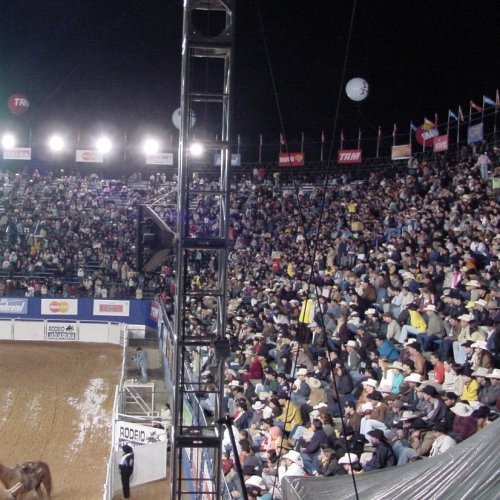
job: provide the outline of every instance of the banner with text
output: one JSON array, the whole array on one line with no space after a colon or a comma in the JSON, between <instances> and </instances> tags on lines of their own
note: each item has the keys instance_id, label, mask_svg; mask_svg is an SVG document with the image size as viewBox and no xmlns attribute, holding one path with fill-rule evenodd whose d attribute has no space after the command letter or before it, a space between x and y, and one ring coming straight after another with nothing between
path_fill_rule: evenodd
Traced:
<instances>
[{"instance_id":1,"label":"banner with text","mask_svg":"<svg viewBox=\"0 0 500 500\"><path fill-rule=\"evenodd\" d=\"M157 154L150 154L146 155L146 164L151 165L174 165L174 157L173 153L159 153Z\"/></svg>"},{"instance_id":2,"label":"banner with text","mask_svg":"<svg viewBox=\"0 0 500 500\"><path fill-rule=\"evenodd\" d=\"M14 148L4 149L3 152L3 160L31 160L31 148L19 147L12 147Z\"/></svg>"},{"instance_id":3,"label":"banner with text","mask_svg":"<svg viewBox=\"0 0 500 500\"><path fill-rule=\"evenodd\" d=\"M78 149L76 152L76 162L100 163L103 163L103 154L96 150L82 150Z\"/></svg>"},{"instance_id":4,"label":"banner with text","mask_svg":"<svg viewBox=\"0 0 500 500\"><path fill-rule=\"evenodd\" d=\"M433 147L433 152L436 153L446 151L448 150L448 135L442 135L434 138Z\"/></svg>"},{"instance_id":5,"label":"banner with text","mask_svg":"<svg viewBox=\"0 0 500 500\"><path fill-rule=\"evenodd\" d=\"M362 149L351 149L349 150L338 150L338 155L337 164L354 164L361 163L362 159Z\"/></svg>"},{"instance_id":6,"label":"banner with text","mask_svg":"<svg viewBox=\"0 0 500 500\"><path fill-rule=\"evenodd\" d=\"M130 305L129 301L111 300L94 300L93 305L93 314L96 316L113 316L128 317L130 313Z\"/></svg>"},{"instance_id":7,"label":"banner with text","mask_svg":"<svg viewBox=\"0 0 500 500\"><path fill-rule=\"evenodd\" d=\"M59 322L55 323L50 323L50 321L47 325L47 341L77 341L77 323L63 323Z\"/></svg>"},{"instance_id":8,"label":"banner with text","mask_svg":"<svg viewBox=\"0 0 500 500\"><path fill-rule=\"evenodd\" d=\"M78 299L41 299L41 315L78 315Z\"/></svg>"},{"instance_id":9,"label":"banner with text","mask_svg":"<svg viewBox=\"0 0 500 500\"><path fill-rule=\"evenodd\" d=\"M391 153L391 159L394 160L403 159L407 159L411 157L411 146L410 144L406 144L404 145L400 145L392 146Z\"/></svg>"},{"instance_id":10,"label":"banner with text","mask_svg":"<svg viewBox=\"0 0 500 500\"><path fill-rule=\"evenodd\" d=\"M474 143L475 142L479 142L483 140L483 123L480 123L475 125L468 127L467 140L468 144Z\"/></svg>"},{"instance_id":11,"label":"banner with text","mask_svg":"<svg viewBox=\"0 0 500 500\"><path fill-rule=\"evenodd\" d=\"M304 166L305 162L305 158L304 153L298 152L296 153L279 153L279 166Z\"/></svg>"},{"instance_id":12,"label":"banner with text","mask_svg":"<svg viewBox=\"0 0 500 500\"><path fill-rule=\"evenodd\" d=\"M28 312L28 300L21 298L2 298L0 301L0 313L9 314L13 314L26 315Z\"/></svg>"},{"instance_id":13,"label":"banner with text","mask_svg":"<svg viewBox=\"0 0 500 500\"><path fill-rule=\"evenodd\" d=\"M165 430L158 428L148 426L124 421L116 421L115 426L115 435L117 436L119 445L127 444L136 445L142 445L162 441L166 441L167 438Z\"/></svg>"}]
</instances>

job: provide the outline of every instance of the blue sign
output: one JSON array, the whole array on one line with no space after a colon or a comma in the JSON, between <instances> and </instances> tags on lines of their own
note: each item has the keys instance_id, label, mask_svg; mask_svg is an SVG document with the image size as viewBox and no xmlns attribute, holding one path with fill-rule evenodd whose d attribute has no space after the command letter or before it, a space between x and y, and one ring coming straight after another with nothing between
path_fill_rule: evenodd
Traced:
<instances>
[{"instance_id":1,"label":"blue sign","mask_svg":"<svg viewBox=\"0 0 500 500\"><path fill-rule=\"evenodd\" d=\"M28 299L18 298L2 298L0 301L0 313L9 314L15 314L26 315L28 312Z\"/></svg>"},{"instance_id":2,"label":"blue sign","mask_svg":"<svg viewBox=\"0 0 500 500\"><path fill-rule=\"evenodd\" d=\"M481 123L468 127L468 131L467 140L468 144L474 143L475 142L479 142L483 140L483 123Z\"/></svg>"}]
</instances>

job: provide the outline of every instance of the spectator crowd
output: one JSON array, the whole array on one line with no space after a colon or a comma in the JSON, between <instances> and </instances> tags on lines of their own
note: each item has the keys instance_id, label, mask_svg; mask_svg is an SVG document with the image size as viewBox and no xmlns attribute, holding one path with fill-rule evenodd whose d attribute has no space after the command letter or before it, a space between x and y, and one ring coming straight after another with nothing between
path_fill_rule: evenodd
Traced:
<instances>
[{"instance_id":1,"label":"spectator crowd","mask_svg":"<svg viewBox=\"0 0 500 500\"><path fill-rule=\"evenodd\" d=\"M287 476L327 476L365 473L439 455L492 423L500 409L499 256L500 245L498 193L491 182L499 163L497 151L484 146L488 167L467 149L457 159L444 155L431 160L413 161L402 175L386 168L354 182L347 174L325 181L309 178L297 185L276 175L233 176L230 237L234 245L229 262L227 336L232 350L225 371L225 404L238 440L234 450L227 435L222 467L233 497L239 497L235 455L242 465L249 498L281 498L281 480ZM141 297L147 288L171 310L176 281L169 262L159 273L144 275L134 268L136 209L139 204L166 193L173 186L160 174L143 183L104 180L97 177L25 175L4 172L0 220L2 265L1 295L48 296ZM192 373L204 384L214 384L213 353L191 350ZM204 301L193 316L193 329L211 329L215 315L213 303ZM193 281L204 282L203 275L213 272L213 263L201 258L191 271ZM195 212L201 224L209 225L213 208L200 202ZM200 400L208 417L213 410L213 399Z\"/></svg>"}]
</instances>

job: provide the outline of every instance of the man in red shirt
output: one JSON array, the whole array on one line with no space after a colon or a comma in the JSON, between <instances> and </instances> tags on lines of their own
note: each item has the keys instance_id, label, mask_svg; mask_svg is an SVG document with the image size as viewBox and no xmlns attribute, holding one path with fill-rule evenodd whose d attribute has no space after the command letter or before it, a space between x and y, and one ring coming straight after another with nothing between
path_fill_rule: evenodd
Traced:
<instances>
[{"instance_id":1,"label":"man in red shirt","mask_svg":"<svg viewBox=\"0 0 500 500\"><path fill-rule=\"evenodd\" d=\"M430 357L430 361L433 366L434 376L434 381L440 384L443 384L445 376L445 368L444 364L440 359L438 352L433 352Z\"/></svg>"}]
</instances>

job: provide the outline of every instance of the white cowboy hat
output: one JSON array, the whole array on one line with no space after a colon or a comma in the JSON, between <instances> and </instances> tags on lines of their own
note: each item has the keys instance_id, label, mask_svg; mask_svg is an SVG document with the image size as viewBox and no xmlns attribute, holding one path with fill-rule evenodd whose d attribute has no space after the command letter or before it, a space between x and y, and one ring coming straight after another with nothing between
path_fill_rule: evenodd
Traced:
<instances>
[{"instance_id":1,"label":"white cowboy hat","mask_svg":"<svg viewBox=\"0 0 500 500\"><path fill-rule=\"evenodd\" d=\"M242 385L238 380L232 380L229 384L229 386L234 387L238 387Z\"/></svg>"},{"instance_id":2,"label":"white cowboy hat","mask_svg":"<svg viewBox=\"0 0 500 500\"><path fill-rule=\"evenodd\" d=\"M465 315L461 315L456 319L467 322L471 322L473 319L473 317L472 316L468 314L463 314Z\"/></svg>"},{"instance_id":3,"label":"white cowboy hat","mask_svg":"<svg viewBox=\"0 0 500 500\"><path fill-rule=\"evenodd\" d=\"M451 411L457 415L463 417L469 416L471 415L473 411L472 407L468 404L461 402L459 402L454 405L456 406L451 407Z\"/></svg>"},{"instance_id":4,"label":"white cowboy hat","mask_svg":"<svg viewBox=\"0 0 500 500\"><path fill-rule=\"evenodd\" d=\"M322 408L327 408L328 406L328 405L322 402L318 404L313 407L314 410L318 410Z\"/></svg>"},{"instance_id":5,"label":"white cowboy hat","mask_svg":"<svg viewBox=\"0 0 500 500\"><path fill-rule=\"evenodd\" d=\"M346 346L347 346L351 347L356 348L358 347L358 343L357 342L353 340L349 340L346 344Z\"/></svg>"},{"instance_id":6,"label":"white cowboy hat","mask_svg":"<svg viewBox=\"0 0 500 500\"><path fill-rule=\"evenodd\" d=\"M481 283L476 280L470 280L464 285L467 287L479 288L483 285Z\"/></svg>"},{"instance_id":7,"label":"white cowboy hat","mask_svg":"<svg viewBox=\"0 0 500 500\"><path fill-rule=\"evenodd\" d=\"M313 377L309 377L307 380L307 384L312 388L317 388L321 387L321 381L318 379Z\"/></svg>"},{"instance_id":8,"label":"white cowboy hat","mask_svg":"<svg viewBox=\"0 0 500 500\"><path fill-rule=\"evenodd\" d=\"M352 453L347 453L341 457L338 461L339 466L340 465L353 463L351 464L358 463L358 460L359 462L358 456Z\"/></svg>"},{"instance_id":9,"label":"white cowboy hat","mask_svg":"<svg viewBox=\"0 0 500 500\"><path fill-rule=\"evenodd\" d=\"M249 479L245 481L245 485L248 486L253 486L258 488L262 490L266 489L265 486L263 479L259 476L255 475L249 478Z\"/></svg>"},{"instance_id":10,"label":"white cowboy hat","mask_svg":"<svg viewBox=\"0 0 500 500\"><path fill-rule=\"evenodd\" d=\"M403 379L405 380L403 381L408 382L421 383L422 381L422 375L421 375L417 373L412 373Z\"/></svg>"},{"instance_id":11,"label":"white cowboy hat","mask_svg":"<svg viewBox=\"0 0 500 500\"><path fill-rule=\"evenodd\" d=\"M284 456L283 454L283 458L289 459L291 461L301 466L303 465L303 462L301 456L299 452L294 450L289 450Z\"/></svg>"},{"instance_id":12,"label":"white cowboy hat","mask_svg":"<svg viewBox=\"0 0 500 500\"><path fill-rule=\"evenodd\" d=\"M478 348L484 350L488 350L486 341L482 340L478 340L472 344L471 347L474 348Z\"/></svg>"},{"instance_id":13,"label":"white cowboy hat","mask_svg":"<svg viewBox=\"0 0 500 500\"><path fill-rule=\"evenodd\" d=\"M265 406L261 401L257 401L252 405L252 409L257 410L262 410Z\"/></svg>"},{"instance_id":14,"label":"white cowboy hat","mask_svg":"<svg viewBox=\"0 0 500 500\"><path fill-rule=\"evenodd\" d=\"M397 369L402 371L403 369L403 365L400 361L396 361L387 367L390 369Z\"/></svg>"},{"instance_id":15,"label":"white cowboy hat","mask_svg":"<svg viewBox=\"0 0 500 500\"><path fill-rule=\"evenodd\" d=\"M404 347L405 345L406 347L411 345L417 342L417 339L415 338L411 338L409 339L408 340L408 341L404 343Z\"/></svg>"},{"instance_id":16,"label":"white cowboy hat","mask_svg":"<svg viewBox=\"0 0 500 500\"><path fill-rule=\"evenodd\" d=\"M417 417L417 414L411 411L404 411L401 416L400 421L405 421L410 420Z\"/></svg>"},{"instance_id":17,"label":"white cowboy hat","mask_svg":"<svg viewBox=\"0 0 500 500\"><path fill-rule=\"evenodd\" d=\"M378 384L376 380L370 378L367 380L362 382L362 385L365 385L370 386L374 388L376 388Z\"/></svg>"},{"instance_id":18,"label":"white cowboy hat","mask_svg":"<svg viewBox=\"0 0 500 500\"><path fill-rule=\"evenodd\" d=\"M485 376L488 378L500 379L500 369L496 368L492 371L492 372Z\"/></svg>"},{"instance_id":19,"label":"white cowboy hat","mask_svg":"<svg viewBox=\"0 0 500 500\"><path fill-rule=\"evenodd\" d=\"M489 304L488 303L487 301L483 299L478 299L480 300L475 301L475 305L479 305L480 306L485 307Z\"/></svg>"},{"instance_id":20,"label":"white cowboy hat","mask_svg":"<svg viewBox=\"0 0 500 500\"><path fill-rule=\"evenodd\" d=\"M428 305L422 310L427 311L433 311L435 312L436 310L436 306L434 304L430 304Z\"/></svg>"},{"instance_id":21,"label":"white cowboy hat","mask_svg":"<svg viewBox=\"0 0 500 500\"><path fill-rule=\"evenodd\" d=\"M365 311L365 315L374 315L376 314L376 310L374 308L370 308Z\"/></svg>"},{"instance_id":22,"label":"white cowboy hat","mask_svg":"<svg viewBox=\"0 0 500 500\"><path fill-rule=\"evenodd\" d=\"M478 367L472 374L473 377L477 376L482 377L487 377L489 373L489 371L487 368L483 367Z\"/></svg>"}]
</instances>

